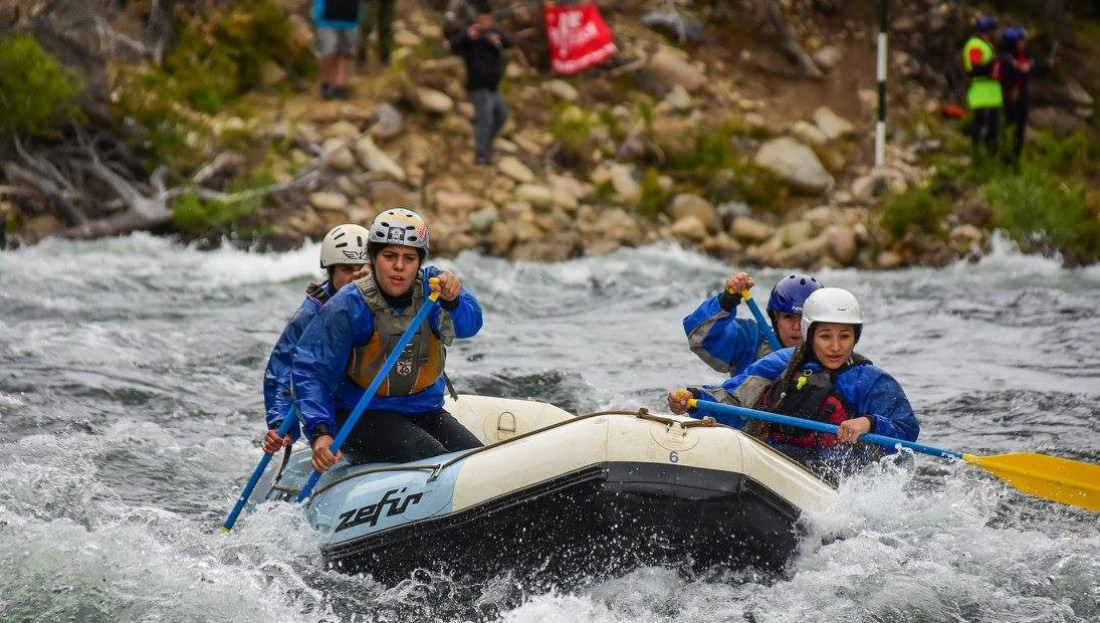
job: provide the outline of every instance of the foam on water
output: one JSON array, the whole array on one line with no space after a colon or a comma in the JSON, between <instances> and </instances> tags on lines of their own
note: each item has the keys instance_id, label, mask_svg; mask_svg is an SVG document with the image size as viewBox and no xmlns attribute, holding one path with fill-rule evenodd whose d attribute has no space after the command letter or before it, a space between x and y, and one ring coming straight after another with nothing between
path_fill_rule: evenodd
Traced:
<instances>
[{"instance_id":1,"label":"foam on water","mask_svg":"<svg viewBox=\"0 0 1100 623\"><path fill-rule=\"evenodd\" d=\"M1097 515L1028 498L972 466L916 455L911 468L885 465L845 482L831 507L806 517L809 532L797 557L782 575L740 570L643 569L568 592L536 593L506 575L479 587L426 572L393 587L324 569L314 537L294 506L269 503L243 518L227 538L216 531L258 459L263 428L260 384L264 360L308 282L319 278L316 243L285 253L252 253L227 247L208 253L143 234L95 242L53 241L0 254L0 569L0 617L7 621L238 621L335 622L500 619L517 622L786 621L1100 621L1100 522ZM1032 450L1100 461L1100 354L1100 322L1092 312L1100 293L1100 267L1065 271L1056 260L1022 255L996 239L994 253L977 264L876 273L845 269L819 272L823 282L853 289L863 302L868 323L859 349L893 374L907 390L922 422L922 440L953 449L993 453ZM486 307L485 330L452 349L447 365L458 388L549 400L577 412L616 408L663 410L665 392L672 387L723 380L687 351L680 321L706 295L716 290L732 267L671 245L656 245L555 264L511 263L470 253L435 263L458 274ZM760 302L786 270L753 270Z\"/></svg>"}]
</instances>

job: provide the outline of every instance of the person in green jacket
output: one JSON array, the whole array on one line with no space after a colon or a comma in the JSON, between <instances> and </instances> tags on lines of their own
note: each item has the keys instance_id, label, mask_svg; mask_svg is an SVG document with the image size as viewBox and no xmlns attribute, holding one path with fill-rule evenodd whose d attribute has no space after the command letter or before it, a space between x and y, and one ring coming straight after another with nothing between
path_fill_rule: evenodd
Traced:
<instances>
[{"instance_id":1,"label":"person in green jacket","mask_svg":"<svg viewBox=\"0 0 1100 623\"><path fill-rule=\"evenodd\" d=\"M971 136L975 153L985 144L991 154L997 153L1000 113L1003 103L1002 87L1000 81L1000 64L992 42L997 25L996 21L992 16L983 14L974 22L974 34L966 43L963 49L963 64L970 81L967 92L967 103L973 114Z\"/></svg>"}]
</instances>

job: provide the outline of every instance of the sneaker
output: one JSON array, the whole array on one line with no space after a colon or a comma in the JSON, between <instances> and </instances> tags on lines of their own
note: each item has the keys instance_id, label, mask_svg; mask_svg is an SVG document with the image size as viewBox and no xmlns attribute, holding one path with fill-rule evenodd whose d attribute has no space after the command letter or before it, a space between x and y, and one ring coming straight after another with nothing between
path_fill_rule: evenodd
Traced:
<instances>
[{"instance_id":1,"label":"sneaker","mask_svg":"<svg viewBox=\"0 0 1100 623\"><path fill-rule=\"evenodd\" d=\"M332 98L343 100L348 100L350 97L349 89L345 86L332 87L331 93Z\"/></svg>"},{"instance_id":2,"label":"sneaker","mask_svg":"<svg viewBox=\"0 0 1100 623\"><path fill-rule=\"evenodd\" d=\"M332 99L333 95L333 89L329 83L325 82L320 84L320 95L323 100L328 100Z\"/></svg>"},{"instance_id":3,"label":"sneaker","mask_svg":"<svg viewBox=\"0 0 1100 623\"><path fill-rule=\"evenodd\" d=\"M488 166L492 163L489 158L484 156L479 156L475 158L474 165L480 167L484 167Z\"/></svg>"}]
</instances>

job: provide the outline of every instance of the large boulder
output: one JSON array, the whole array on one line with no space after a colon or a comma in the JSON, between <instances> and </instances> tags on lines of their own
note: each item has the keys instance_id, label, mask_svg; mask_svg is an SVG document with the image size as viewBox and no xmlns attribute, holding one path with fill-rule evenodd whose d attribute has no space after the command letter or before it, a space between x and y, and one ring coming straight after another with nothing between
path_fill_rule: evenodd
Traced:
<instances>
[{"instance_id":1,"label":"large boulder","mask_svg":"<svg viewBox=\"0 0 1100 623\"><path fill-rule=\"evenodd\" d=\"M677 85L681 86L688 91L694 91L705 85L707 81L706 75L689 62L665 46L661 46L656 53L652 55L642 67L641 71L653 77L667 88L671 89Z\"/></svg>"},{"instance_id":2,"label":"large boulder","mask_svg":"<svg viewBox=\"0 0 1100 623\"><path fill-rule=\"evenodd\" d=\"M832 111L827 107L823 106L816 109L812 114L812 119L814 123L831 141L854 133L855 129L852 124Z\"/></svg>"},{"instance_id":3,"label":"large boulder","mask_svg":"<svg viewBox=\"0 0 1100 623\"><path fill-rule=\"evenodd\" d=\"M827 171L811 148L789 137L780 137L763 144L754 159L755 163L770 170L796 190L810 194L821 194L831 190L835 183L833 176Z\"/></svg>"},{"instance_id":4,"label":"large boulder","mask_svg":"<svg viewBox=\"0 0 1100 623\"><path fill-rule=\"evenodd\" d=\"M676 196L672 201L669 209L674 222L689 216L694 216L703 224L709 233L715 233L719 231L719 221L714 207L706 199L694 194L684 193Z\"/></svg>"}]
</instances>

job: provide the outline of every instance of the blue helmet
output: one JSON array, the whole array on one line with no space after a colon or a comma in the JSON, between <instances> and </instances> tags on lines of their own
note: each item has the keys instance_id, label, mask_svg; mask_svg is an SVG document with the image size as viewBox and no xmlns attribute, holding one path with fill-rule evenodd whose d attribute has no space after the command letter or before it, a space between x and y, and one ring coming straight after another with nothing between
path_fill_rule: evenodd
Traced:
<instances>
[{"instance_id":1,"label":"blue helmet","mask_svg":"<svg viewBox=\"0 0 1100 623\"><path fill-rule=\"evenodd\" d=\"M1006 28L1002 34L1002 38L1003 44L1007 47L1014 46L1019 42L1024 40L1028 37L1025 29L1019 26L1010 26Z\"/></svg>"},{"instance_id":2,"label":"blue helmet","mask_svg":"<svg viewBox=\"0 0 1100 623\"><path fill-rule=\"evenodd\" d=\"M987 14L982 14L974 21L974 30L981 33L994 31L997 27L997 22L995 18Z\"/></svg>"},{"instance_id":3,"label":"blue helmet","mask_svg":"<svg viewBox=\"0 0 1100 623\"><path fill-rule=\"evenodd\" d=\"M769 313L782 312L799 315L803 314L803 304L810 294L823 287L822 283L812 276L803 274L792 274L779 280L773 288L768 302L767 309Z\"/></svg>"}]
</instances>

